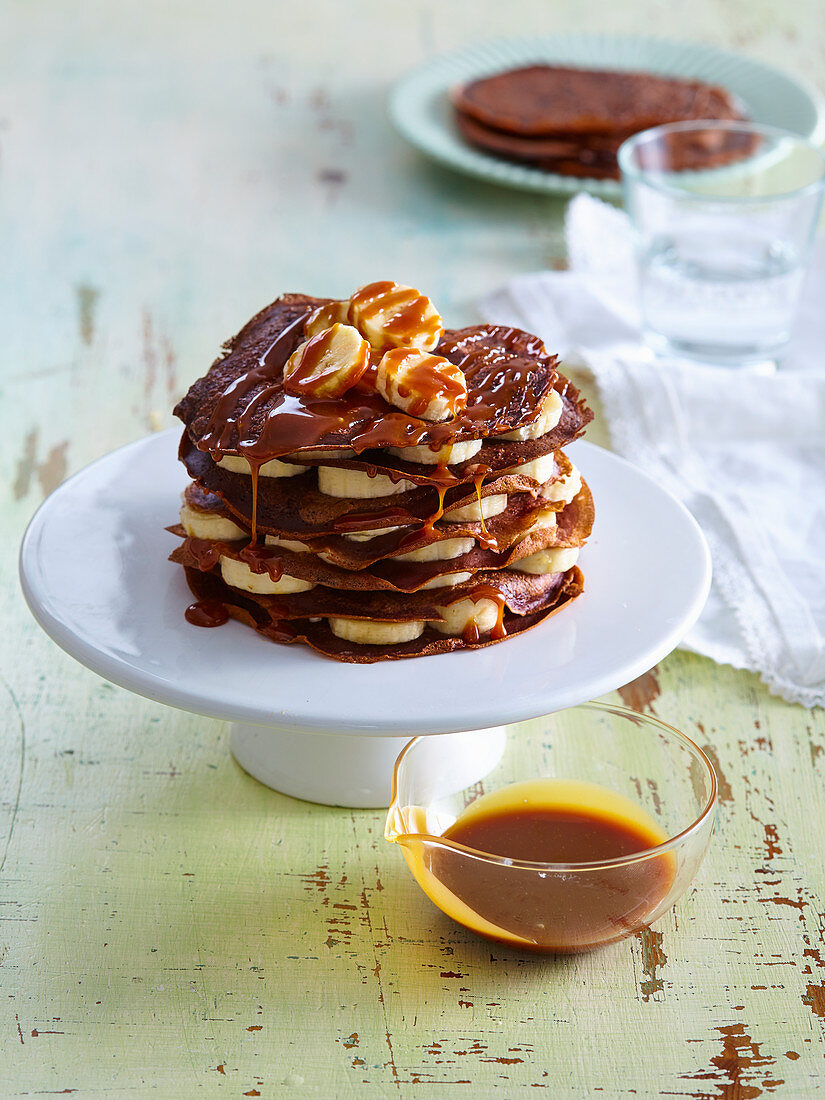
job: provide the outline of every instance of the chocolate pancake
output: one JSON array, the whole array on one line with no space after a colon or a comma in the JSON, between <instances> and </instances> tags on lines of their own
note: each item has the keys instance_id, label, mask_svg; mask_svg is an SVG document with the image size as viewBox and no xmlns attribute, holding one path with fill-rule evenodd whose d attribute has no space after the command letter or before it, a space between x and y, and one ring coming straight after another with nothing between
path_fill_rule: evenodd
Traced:
<instances>
[{"instance_id":1,"label":"chocolate pancake","mask_svg":"<svg viewBox=\"0 0 825 1100\"><path fill-rule=\"evenodd\" d=\"M195 383L174 410L186 425L189 436L200 449L267 460L306 448L351 448L357 453L378 448L447 443L506 433L534 421L557 377L556 357L548 354L538 338L516 329L487 325L446 332L435 352L461 368L467 387L467 406L447 423L434 423L410 416L391 406L371 388L357 386L337 399L287 394L283 387L283 366L304 338L303 323L314 308L330 300L285 294L263 310L226 345L225 355L214 363L207 374Z\"/></svg>"},{"instance_id":2,"label":"chocolate pancake","mask_svg":"<svg viewBox=\"0 0 825 1100\"><path fill-rule=\"evenodd\" d=\"M559 574L532 575L503 570L477 573L472 579L452 588L409 594L402 594L381 590L366 592L360 595L354 608L352 593L319 585L309 591L282 595L239 594L255 601L276 620L338 616L381 622L405 622L413 620L439 621L443 618L438 608L461 599L481 593L494 586L507 608L516 614L527 614L541 608L558 587ZM220 578L220 570L214 569L206 572Z\"/></svg>"},{"instance_id":3,"label":"chocolate pancake","mask_svg":"<svg viewBox=\"0 0 825 1100\"><path fill-rule=\"evenodd\" d=\"M465 641L463 637L443 635L429 627L414 641L391 645L357 644L334 635L326 621L312 622L308 618L280 619L268 610L265 601L274 597L253 596L228 587L217 574L186 568L187 581L197 600L217 601L225 606L230 616L253 627L269 639L284 644L302 643L327 656L351 663L373 663L383 660L422 656L462 649L480 648L503 640L539 624L581 593L583 584L581 572L575 567L565 573L552 575L549 590L544 592L544 606L529 613L516 613L505 607L502 619L503 634L499 637L485 636L476 641Z\"/></svg>"},{"instance_id":4,"label":"chocolate pancake","mask_svg":"<svg viewBox=\"0 0 825 1100\"><path fill-rule=\"evenodd\" d=\"M518 494L509 502L506 511L485 521L463 521L403 528L362 541L355 541L340 535L328 535L302 539L313 554L322 554L327 562L345 569L358 571L394 554L413 551L445 539L471 537L479 540L480 544L502 552L524 537L525 532L545 513L554 513L562 510L562 502L551 502L526 494ZM220 507L211 509L212 513L234 519L221 502ZM168 528L173 533L186 538L186 532L179 524Z\"/></svg>"},{"instance_id":5,"label":"chocolate pancake","mask_svg":"<svg viewBox=\"0 0 825 1100\"><path fill-rule=\"evenodd\" d=\"M297 552L277 546L250 545L240 542L187 538L170 556L171 561L208 572L224 557L244 562L254 573L268 573L277 581L283 574L316 584L357 592L379 590L412 593L419 591L436 578L453 573L476 573L483 570L502 569L542 549L583 545L592 530L594 513L592 496L588 487L584 484L572 502L557 513L557 521L554 527L541 529L505 549L495 549L479 544L468 552L453 558L430 561L400 561L385 557L357 570L342 568L310 552ZM173 528L174 533L181 533L180 529Z\"/></svg>"},{"instance_id":6,"label":"chocolate pancake","mask_svg":"<svg viewBox=\"0 0 825 1100\"><path fill-rule=\"evenodd\" d=\"M304 539L323 534L335 534L363 527L377 528L428 521L438 509L438 494L435 487L421 487L392 496L358 499L332 497L318 491L314 471L311 467L306 474L285 478L260 478L258 488L257 511L257 529L259 533ZM251 528L253 492L252 478L229 471L215 464L210 455L194 448L184 435L181 457L191 477L204 489L222 499L230 513L246 527ZM537 492L536 480L522 474L506 474L492 477L477 488L472 480L446 490L444 501L445 510L472 504L477 498L506 493Z\"/></svg>"},{"instance_id":7,"label":"chocolate pancake","mask_svg":"<svg viewBox=\"0 0 825 1100\"><path fill-rule=\"evenodd\" d=\"M547 159L578 160L585 152L589 154L593 162L609 164L615 161L615 155L625 136L582 135L574 134L558 136L523 136L496 129L456 110L456 122L463 139L484 150L510 159L531 162Z\"/></svg>"},{"instance_id":8,"label":"chocolate pancake","mask_svg":"<svg viewBox=\"0 0 825 1100\"><path fill-rule=\"evenodd\" d=\"M663 123L692 119L716 118L731 119L742 117L734 101L724 89L700 82L637 72L591 70L537 64L481 78L456 89L452 94L453 105L463 114L493 129L522 136L600 135L625 135Z\"/></svg>"}]
</instances>

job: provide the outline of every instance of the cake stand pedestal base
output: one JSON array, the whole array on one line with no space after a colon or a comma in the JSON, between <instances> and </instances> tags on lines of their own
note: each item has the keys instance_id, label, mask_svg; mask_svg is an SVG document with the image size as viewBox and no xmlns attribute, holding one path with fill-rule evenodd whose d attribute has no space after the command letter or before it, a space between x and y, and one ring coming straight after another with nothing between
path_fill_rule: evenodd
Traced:
<instances>
[{"instance_id":1,"label":"cake stand pedestal base","mask_svg":"<svg viewBox=\"0 0 825 1100\"><path fill-rule=\"evenodd\" d=\"M394 762L411 737L375 736L351 734L294 732L270 726L236 723L232 725L230 745L235 760L250 775L266 786L293 797L320 804L356 808L384 808L390 805ZM488 746L503 746L504 726L467 733L431 735L438 744L440 766L458 767L466 774L473 773L467 784L483 777L490 770Z\"/></svg>"}]
</instances>

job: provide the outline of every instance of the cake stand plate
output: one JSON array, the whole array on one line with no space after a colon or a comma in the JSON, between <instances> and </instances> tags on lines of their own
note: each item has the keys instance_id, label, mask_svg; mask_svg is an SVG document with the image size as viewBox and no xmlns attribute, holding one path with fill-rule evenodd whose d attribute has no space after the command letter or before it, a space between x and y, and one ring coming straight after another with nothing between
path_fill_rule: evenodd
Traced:
<instances>
[{"instance_id":1,"label":"cake stand plate","mask_svg":"<svg viewBox=\"0 0 825 1100\"><path fill-rule=\"evenodd\" d=\"M234 620L215 630L187 624L183 612L192 599L181 568L166 561L178 540L163 529L175 521L187 476L176 456L179 432L172 430L129 444L91 464L60 486L37 510L21 543L20 570L23 592L38 623L69 654L111 682L165 704L234 723L230 747L241 766L263 783L294 796L333 805L382 806L389 803L392 762L412 735L486 731L486 740L497 744L501 726L568 707L615 689L649 669L676 646L695 621L704 605L710 582L710 555L698 526L683 506L632 465L597 446L577 441L568 451L593 490L596 508L595 531L580 557L586 592L569 607L529 632L485 649L364 665L338 663L302 646L279 646Z\"/></svg>"}]
</instances>

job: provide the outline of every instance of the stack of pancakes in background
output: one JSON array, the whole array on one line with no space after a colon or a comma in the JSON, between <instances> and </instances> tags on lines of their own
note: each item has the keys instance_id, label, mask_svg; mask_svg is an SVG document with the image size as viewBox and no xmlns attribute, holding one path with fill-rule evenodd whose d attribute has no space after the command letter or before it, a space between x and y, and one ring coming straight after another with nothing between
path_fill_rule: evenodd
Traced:
<instances>
[{"instance_id":1,"label":"stack of pancakes in background","mask_svg":"<svg viewBox=\"0 0 825 1100\"><path fill-rule=\"evenodd\" d=\"M639 73L587 70L538 64L478 79L454 90L452 96L458 130L468 143L489 153L558 174L602 178L619 178L616 154L622 142L639 131L661 124L694 120L737 120L745 117L734 99L725 89L700 82ZM684 168L709 167L728 162L751 151L739 148L742 139L719 133L703 137L702 145L686 145L680 152Z\"/></svg>"},{"instance_id":2,"label":"stack of pancakes in background","mask_svg":"<svg viewBox=\"0 0 825 1100\"><path fill-rule=\"evenodd\" d=\"M582 432L592 415L538 339L518 330L486 325L446 332L431 301L412 288L382 281L362 288L346 301L283 295L251 320L174 410L186 425L179 454L191 477L175 533L184 539L170 559L183 565L197 601L186 614L197 625L216 625L232 615L277 642L301 642L340 660L365 662L476 647L504 639L542 621L583 591L576 558L593 525L591 492L561 449Z\"/></svg>"}]
</instances>

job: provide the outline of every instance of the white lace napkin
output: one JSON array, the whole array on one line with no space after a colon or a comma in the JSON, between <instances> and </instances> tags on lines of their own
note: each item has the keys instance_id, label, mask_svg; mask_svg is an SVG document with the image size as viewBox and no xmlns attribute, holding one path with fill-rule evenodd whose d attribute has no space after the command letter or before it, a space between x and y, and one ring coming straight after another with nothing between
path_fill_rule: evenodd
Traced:
<instances>
[{"instance_id":1,"label":"white lace napkin","mask_svg":"<svg viewBox=\"0 0 825 1100\"><path fill-rule=\"evenodd\" d=\"M825 706L825 307L825 246L820 242L805 288L794 341L781 370L769 377L682 361L653 361L640 343L633 260L627 215L604 203L581 194L570 202L565 220L570 270L518 276L480 302L481 315L489 321L519 326L537 334L562 357L581 359L596 377L614 448L646 471L687 505L707 536L713 559L713 585L705 611L683 644L722 663L758 672L772 692L809 707Z\"/></svg>"}]
</instances>

